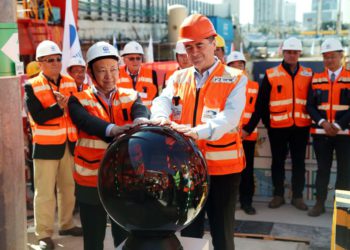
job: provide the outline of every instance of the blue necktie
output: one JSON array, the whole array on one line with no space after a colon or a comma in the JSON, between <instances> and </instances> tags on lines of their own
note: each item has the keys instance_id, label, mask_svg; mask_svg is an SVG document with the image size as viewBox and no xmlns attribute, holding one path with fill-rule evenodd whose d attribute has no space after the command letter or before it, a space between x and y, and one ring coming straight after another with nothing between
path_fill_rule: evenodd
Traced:
<instances>
[{"instance_id":1,"label":"blue necktie","mask_svg":"<svg viewBox=\"0 0 350 250\"><path fill-rule=\"evenodd\" d=\"M331 75L331 79L330 79L333 84L335 80L335 73L332 73Z\"/></svg>"}]
</instances>

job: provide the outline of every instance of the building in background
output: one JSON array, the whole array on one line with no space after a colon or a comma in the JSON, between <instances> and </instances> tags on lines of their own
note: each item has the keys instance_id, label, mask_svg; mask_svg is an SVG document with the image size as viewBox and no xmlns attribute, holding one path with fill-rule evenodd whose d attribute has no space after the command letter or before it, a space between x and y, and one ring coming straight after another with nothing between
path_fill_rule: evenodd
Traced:
<instances>
[{"instance_id":1,"label":"building in background","mask_svg":"<svg viewBox=\"0 0 350 250\"><path fill-rule=\"evenodd\" d=\"M317 24L318 4L321 3L320 9L321 13L320 14L320 24L322 30L327 30L336 29L336 23L339 18L341 24L350 24L350 0L312 0L312 8L311 12L304 13L303 18L303 25L306 30L315 30Z\"/></svg>"}]
</instances>

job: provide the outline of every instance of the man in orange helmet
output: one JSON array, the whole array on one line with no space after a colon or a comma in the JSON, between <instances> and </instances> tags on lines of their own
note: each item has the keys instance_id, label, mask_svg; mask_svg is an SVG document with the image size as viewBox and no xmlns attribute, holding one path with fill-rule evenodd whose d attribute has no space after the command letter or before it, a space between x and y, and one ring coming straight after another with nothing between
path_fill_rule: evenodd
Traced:
<instances>
[{"instance_id":1,"label":"man in orange helmet","mask_svg":"<svg viewBox=\"0 0 350 250\"><path fill-rule=\"evenodd\" d=\"M176 72L171 76L166 87L160 96L153 101L152 108L152 123L163 125L170 124L173 129L195 140L206 159L211 182L209 194L205 207L196 218L194 222L182 231L182 236L203 238L205 211L208 216L214 250L234 250L233 235L235 206L240 180L240 174L245 166L244 154L241 139L238 132L240 120L245 104L245 92L247 77L239 70L225 66L215 55L216 44L215 40L216 32L212 24L208 18L200 14L193 14L185 19L180 28L180 40L184 43L189 59L194 66Z\"/></svg>"}]
</instances>

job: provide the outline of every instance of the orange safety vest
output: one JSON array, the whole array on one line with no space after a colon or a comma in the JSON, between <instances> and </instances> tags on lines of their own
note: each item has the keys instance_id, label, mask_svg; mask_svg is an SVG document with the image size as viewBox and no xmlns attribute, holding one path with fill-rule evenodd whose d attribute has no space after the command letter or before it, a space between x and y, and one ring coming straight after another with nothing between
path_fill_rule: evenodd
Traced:
<instances>
[{"instance_id":1,"label":"orange safety vest","mask_svg":"<svg viewBox=\"0 0 350 250\"><path fill-rule=\"evenodd\" d=\"M69 116L68 111L65 108L63 116L54 118L48 121L43 124L39 124L34 121L30 114L29 117L33 135L33 143L41 145L60 145L65 143L67 139L72 142L75 142L77 139L77 131ZM68 76L62 75L60 81L59 86L57 86L48 81L46 77L41 72L38 76L28 80L31 85L33 89L34 94L40 102L44 109L48 108L58 103L57 102L53 91L58 91L67 97L77 92L76 84L72 78Z\"/></svg>"},{"instance_id":2,"label":"orange safety vest","mask_svg":"<svg viewBox=\"0 0 350 250\"><path fill-rule=\"evenodd\" d=\"M110 123L114 123L119 126L122 126L129 123L132 123L131 114L131 108L137 97L137 92L133 90L118 88L117 92L113 94L111 106L111 110L102 98L97 99L91 88L87 90L74 94L85 109L91 114ZM77 143L75 148L74 157L75 166L73 175L75 180L79 185L83 186L96 187L97 185L97 176L100 163L108 146L108 144L96 136L91 135L81 130L79 130Z\"/></svg>"},{"instance_id":3,"label":"orange safety vest","mask_svg":"<svg viewBox=\"0 0 350 250\"><path fill-rule=\"evenodd\" d=\"M266 72L271 88L269 108L270 110L270 126L273 128L283 128L295 125L299 127L311 126L311 119L306 109L306 105L308 90L312 77L312 73L311 69L300 66L293 82L292 78L281 64L278 66L267 70Z\"/></svg>"},{"instance_id":4,"label":"orange safety vest","mask_svg":"<svg viewBox=\"0 0 350 250\"><path fill-rule=\"evenodd\" d=\"M82 88L80 91L78 88L78 92L80 92L86 90L90 87L88 83L84 83L80 86L82 86Z\"/></svg>"},{"instance_id":5,"label":"orange safety vest","mask_svg":"<svg viewBox=\"0 0 350 250\"><path fill-rule=\"evenodd\" d=\"M193 67L174 72L174 93L172 107L172 120L180 124L184 124L193 127L204 123L208 120L215 117L218 113L224 110L225 105L227 98L240 80L242 75L241 71L225 66L220 61L218 65L213 71L202 88L197 90L194 78L194 71ZM208 168L209 175L223 175L241 172L245 166L245 160L244 153L240 136L237 131L231 131L218 140L213 141L205 140L197 140L199 149L201 150L207 162Z\"/></svg>"},{"instance_id":6,"label":"orange safety vest","mask_svg":"<svg viewBox=\"0 0 350 250\"><path fill-rule=\"evenodd\" d=\"M156 97L157 93L157 89L153 82L152 70L141 66L140 71L138 75L137 80L135 87L135 89L139 94L142 100L143 104L149 108L150 108L153 100ZM117 86L123 88L129 88L133 89L133 83L132 79L128 73L126 71L126 67L122 66L119 71L119 81L117 82Z\"/></svg>"},{"instance_id":7,"label":"orange safety vest","mask_svg":"<svg viewBox=\"0 0 350 250\"><path fill-rule=\"evenodd\" d=\"M255 109L255 104L256 102L259 89L259 85L258 83L254 81L248 80L248 82L246 88L246 103L242 118L242 127L248 123ZM244 140L255 141L257 140L258 132L257 128L255 128L253 132L244 139Z\"/></svg>"},{"instance_id":8,"label":"orange safety vest","mask_svg":"<svg viewBox=\"0 0 350 250\"><path fill-rule=\"evenodd\" d=\"M333 123L340 119L344 114L349 111L350 103L350 71L343 68L340 74L333 84L328 77L328 71L326 70L321 73L315 73L312 79L311 87L313 92L313 96L319 112L322 118L326 119L328 122ZM325 130L313 121L311 129L311 134L325 134ZM349 129L344 129L346 130L339 131L338 134L350 135Z\"/></svg>"}]
</instances>

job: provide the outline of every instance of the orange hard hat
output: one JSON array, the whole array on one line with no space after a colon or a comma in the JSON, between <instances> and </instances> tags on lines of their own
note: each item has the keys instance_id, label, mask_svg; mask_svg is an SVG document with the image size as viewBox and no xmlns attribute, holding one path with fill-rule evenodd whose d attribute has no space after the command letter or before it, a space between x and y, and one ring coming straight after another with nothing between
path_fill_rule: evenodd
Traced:
<instances>
[{"instance_id":1,"label":"orange hard hat","mask_svg":"<svg viewBox=\"0 0 350 250\"><path fill-rule=\"evenodd\" d=\"M184 19L183 23L181 25L179 33L179 41L184 42L196 41L200 41L206 38L217 35L216 31L213 25L209 19L205 16L200 14L192 14Z\"/></svg>"},{"instance_id":2,"label":"orange hard hat","mask_svg":"<svg viewBox=\"0 0 350 250\"><path fill-rule=\"evenodd\" d=\"M32 77L40 73L41 70L38 62L37 61L33 61L29 63L28 64L26 67L26 73L28 77Z\"/></svg>"}]
</instances>

